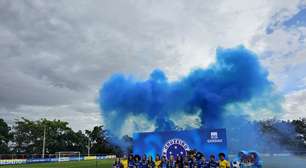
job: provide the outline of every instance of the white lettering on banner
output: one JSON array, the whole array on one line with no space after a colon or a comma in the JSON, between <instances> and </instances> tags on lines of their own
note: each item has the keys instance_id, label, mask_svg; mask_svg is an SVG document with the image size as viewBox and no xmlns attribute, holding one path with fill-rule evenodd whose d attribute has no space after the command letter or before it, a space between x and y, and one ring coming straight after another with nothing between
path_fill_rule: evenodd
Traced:
<instances>
[{"instance_id":1,"label":"white lettering on banner","mask_svg":"<svg viewBox=\"0 0 306 168\"><path fill-rule=\"evenodd\" d=\"M221 139L208 139L207 142L210 143L222 143L224 141Z\"/></svg>"},{"instance_id":2,"label":"white lettering on banner","mask_svg":"<svg viewBox=\"0 0 306 168\"><path fill-rule=\"evenodd\" d=\"M207 140L207 143L222 143L223 141L223 139L219 139L218 132L210 132L210 139Z\"/></svg>"},{"instance_id":3,"label":"white lettering on banner","mask_svg":"<svg viewBox=\"0 0 306 168\"><path fill-rule=\"evenodd\" d=\"M0 160L0 165L9 165L24 164L28 164L42 162L60 162L67 161L80 160L84 160L84 157L62 157L60 158L55 158L37 159L12 159ZM99 160L108 159L112 159L116 158L116 155L108 155L104 156L97 156L96 159Z\"/></svg>"},{"instance_id":4,"label":"white lettering on banner","mask_svg":"<svg viewBox=\"0 0 306 168\"><path fill-rule=\"evenodd\" d=\"M0 165L8 165L17 164L21 164L26 163L26 159L14 159L10 160L0 160Z\"/></svg>"},{"instance_id":5,"label":"white lettering on banner","mask_svg":"<svg viewBox=\"0 0 306 168\"><path fill-rule=\"evenodd\" d=\"M190 149L189 145L183 140L178 138L174 138L176 139L171 139L167 141L163 147L162 151L162 155L168 157L167 153L169 152L169 154L174 154L171 152L175 152L169 148L173 147L177 150L176 152L178 151L180 152L176 154L178 155L182 155L188 153L186 152L190 150ZM178 150L181 149L180 151Z\"/></svg>"}]
</instances>

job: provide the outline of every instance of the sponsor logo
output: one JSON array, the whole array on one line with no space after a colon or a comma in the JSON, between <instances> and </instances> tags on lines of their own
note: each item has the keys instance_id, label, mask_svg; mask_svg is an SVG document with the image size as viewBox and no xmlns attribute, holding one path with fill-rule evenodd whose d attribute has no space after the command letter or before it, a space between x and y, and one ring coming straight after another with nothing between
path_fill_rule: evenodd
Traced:
<instances>
[{"instance_id":1,"label":"sponsor logo","mask_svg":"<svg viewBox=\"0 0 306 168\"><path fill-rule=\"evenodd\" d=\"M220 139L218 135L218 132L210 132L210 139L207 140L207 143L222 143L223 141L223 139Z\"/></svg>"},{"instance_id":2,"label":"sponsor logo","mask_svg":"<svg viewBox=\"0 0 306 168\"><path fill-rule=\"evenodd\" d=\"M26 159L14 159L10 160L0 160L0 165L9 165L18 164L22 164L26 163Z\"/></svg>"},{"instance_id":3,"label":"sponsor logo","mask_svg":"<svg viewBox=\"0 0 306 168\"><path fill-rule=\"evenodd\" d=\"M211 134L211 139L218 139L218 132L211 132L211 133L210 136Z\"/></svg>"}]
</instances>

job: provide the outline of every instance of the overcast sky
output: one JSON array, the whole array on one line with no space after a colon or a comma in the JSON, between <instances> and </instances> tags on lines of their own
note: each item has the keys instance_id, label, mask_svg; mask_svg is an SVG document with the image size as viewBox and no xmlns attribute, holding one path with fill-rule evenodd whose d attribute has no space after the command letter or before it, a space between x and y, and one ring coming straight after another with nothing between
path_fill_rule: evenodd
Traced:
<instances>
[{"instance_id":1,"label":"overcast sky","mask_svg":"<svg viewBox=\"0 0 306 168\"><path fill-rule=\"evenodd\" d=\"M257 53L262 64L269 72L269 78L273 81L278 92L285 97L283 104L284 112L282 119L292 119L306 116L306 49L305 45L306 29L306 2L295 0L258 0L254 1L236 0L213 1L195 0L188 1L182 0L165 0L161 1L145 0L112 0L108 1L98 0L85 1L67 0L63 1L43 0L0 0L0 118L4 118L10 124L20 117L31 119L48 118L68 121L75 130L89 128L103 123L97 102L98 92L103 82L114 73L132 74L138 78L145 79L153 69L158 68L164 70L170 79L177 79L189 72L192 68L201 67L205 68L214 61L216 47L232 47L242 44Z\"/></svg>"}]
</instances>

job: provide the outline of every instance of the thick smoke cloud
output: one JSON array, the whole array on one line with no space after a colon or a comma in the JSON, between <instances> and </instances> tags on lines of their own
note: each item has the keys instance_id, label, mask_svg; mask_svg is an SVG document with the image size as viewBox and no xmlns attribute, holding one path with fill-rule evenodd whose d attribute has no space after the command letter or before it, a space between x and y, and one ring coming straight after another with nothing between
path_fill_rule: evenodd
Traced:
<instances>
[{"instance_id":1,"label":"thick smoke cloud","mask_svg":"<svg viewBox=\"0 0 306 168\"><path fill-rule=\"evenodd\" d=\"M100 96L99 100L107 128L116 133L120 133L124 122L131 116L142 116L154 123L157 130L166 130L178 128L170 118L171 115L194 114L199 114L201 121L201 127L223 127L226 112L225 107L233 103L247 102L254 97L259 96L264 92L272 90L272 84L268 79L268 73L261 67L256 54L242 46L226 49L221 48L217 49L215 63L204 69L196 69L192 71L186 76L176 81L168 81L167 77L162 70L157 69L152 72L148 80L138 80L131 76L125 76L122 74L116 74L110 77L103 85L100 91Z\"/></svg>"}]
</instances>

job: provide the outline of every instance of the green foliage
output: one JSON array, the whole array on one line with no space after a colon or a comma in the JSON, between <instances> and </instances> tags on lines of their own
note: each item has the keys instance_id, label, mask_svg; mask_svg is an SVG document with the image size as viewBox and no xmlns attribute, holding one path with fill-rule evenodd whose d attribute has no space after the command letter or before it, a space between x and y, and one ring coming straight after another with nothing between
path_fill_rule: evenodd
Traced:
<instances>
[{"instance_id":1,"label":"green foliage","mask_svg":"<svg viewBox=\"0 0 306 168\"><path fill-rule=\"evenodd\" d=\"M44 128L46 132L46 154L53 154L60 151L80 151L82 155L87 155L88 144L90 144L90 154L94 155L105 154L112 154L121 155L123 152L126 153L132 152L133 139L127 135L124 136L120 139L111 136L111 133L106 130L103 126L95 126L92 130L78 131L72 130L68 123L60 120L50 120L44 119L33 121L23 118L16 121L11 129L4 120L0 118L0 153L5 154L11 153L18 154L41 154L42 152ZM277 144L281 144L281 147L290 151L306 151L306 119L298 119L300 120L286 121L271 120L256 122L251 122L248 124L253 124L260 125L262 133L260 138L264 138L268 141L270 145ZM249 146L255 145L257 144L249 144Z\"/></svg>"},{"instance_id":2,"label":"green foliage","mask_svg":"<svg viewBox=\"0 0 306 168\"><path fill-rule=\"evenodd\" d=\"M0 154L3 153L9 153L8 143L11 139L12 137L10 133L10 128L4 120L0 118Z\"/></svg>"},{"instance_id":3,"label":"green foliage","mask_svg":"<svg viewBox=\"0 0 306 168\"><path fill-rule=\"evenodd\" d=\"M107 135L107 131L105 130L103 126L97 126L92 129L94 130L85 130L85 132L79 131L75 131L70 128L68 122L57 120L50 120L44 119L33 121L24 118L20 118L22 119L16 121L12 129L5 123L3 119L0 119L0 153L5 154L11 153L18 154L41 154L42 152L44 129L46 133L46 154L53 154L60 151L79 151L83 154L87 154L88 145L90 142L90 155L105 154L120 154L122 151L120 147L116 145L112 144L110 139ZM9 142L12 144L9 149L8 143Z\"/></svg>"},{"instance_id":4,"label":"green foliage","mask_svg":"<svg viewBox=\"0 0 306 168\"><path fill-rule=\"evenodd\" d=\"M23 118L20 120L16 121L13 131L14 141L16 145L14 149L14 153L30 153L34 154L37 153L41 153L42 150L44 129L46 130L46 153L54 153L60 151L79 151L83 152L87 151L84 145L86 141L86 137L81 131L75 132L69 127L67 122L65 122L58 120L49 121L51 120L42 119L37 121L31 121Z\"/></svg>"},{"instance_id":5,"label":"green foliage","mask_svg":"<svg viewBox=\"0 0 306 168\"><path fill-rule=\"evenodd\" d=\"M299 134L300 138L304 140L305 142L306 140L306 118L302 118L304 119L297 120L293 120L292 122L295 127L296 132L300 134L300 136Z\"/></svg>"},{"instance_id":6,"label":"green foliage","mask_svg":"<svg viewBox=\"0 0 306 168\"><path fill-rule=\"evenodd\" d=\"M280 144L283 149L294 152L305 151L306 149L306 119L302 119L298 120L289 121L269 120L260 122L263 135L268 135L269 139L268 139L271 143L272 144Z\"/></svg>"},{"instance_id":7,"label":"green foliage","mask_svg":"<svg viewBox=\"0 0 306 168\"><path fill-rule=\"evenodd\" d=\"M108 135L108 132L102 127L104 126L96 126L92 129L94 130L85 130L85 132L87 136L90 141L90 147L91 145L90 152L90 153L95 154L106 154L104 153L112 154L116 154L118 155L122 152L119 146L112 144L111 141L110 137L106 136Z\"/></svg>"}]
</instances>

